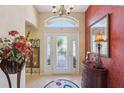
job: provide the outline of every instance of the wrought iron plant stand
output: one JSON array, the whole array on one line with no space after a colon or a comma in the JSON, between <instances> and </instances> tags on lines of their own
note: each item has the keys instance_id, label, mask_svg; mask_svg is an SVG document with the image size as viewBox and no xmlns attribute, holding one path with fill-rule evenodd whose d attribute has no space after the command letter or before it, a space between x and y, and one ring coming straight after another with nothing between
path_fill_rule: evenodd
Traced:
<instances>
[{"instance_id":1,"label":"wrought iron plant stand","mask_svg":"<svg viewBox=\"0 0 124 93\"><path fill-rule=\"evenodd\" d=\"M16 62L9 61L5 60L2 60L0 64L0 67L2 71L3 71L6 76L7 80L8 80L9 88L12 88L11 80L9 74L17 74L17 88L20 88L20 82L21 76L21 72L24 66L25 62L20 63L20 64Z\"/></svg>"}]
</instances>

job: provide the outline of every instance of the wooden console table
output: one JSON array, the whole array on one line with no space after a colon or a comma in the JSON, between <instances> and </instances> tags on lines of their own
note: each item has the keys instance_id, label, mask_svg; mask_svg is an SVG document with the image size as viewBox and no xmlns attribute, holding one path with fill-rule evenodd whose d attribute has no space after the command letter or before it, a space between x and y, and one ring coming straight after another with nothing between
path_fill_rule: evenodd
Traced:
<instances>
[{"instance_id":1,"label":"wooden console table","mask_svg":"<svg viewBox=\"0 0 124 93\"><path fill-rule=\"evenodd\" d=\"M81 84L82 88L107 88L107 76L108 72L107 69L103 68L99 69L94 68L94 67L93 63L84 63L83 71L82 76L82 80Z\"/></svg>"}]
</instances>

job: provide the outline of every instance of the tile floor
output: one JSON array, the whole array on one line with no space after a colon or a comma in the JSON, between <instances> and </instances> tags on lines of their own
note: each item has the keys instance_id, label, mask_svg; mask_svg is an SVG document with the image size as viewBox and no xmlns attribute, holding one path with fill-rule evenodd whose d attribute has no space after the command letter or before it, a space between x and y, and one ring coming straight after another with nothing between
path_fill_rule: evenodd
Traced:
<instances>
[{"instance_id":1,"label":"tile floor","mask_svg":"<svg viewBox=\"0 0 124 93\"><path fill-rule=\"evenodd\" d=\"M80 87L81 87L81 75L26 75L26 88L42 88L49 82L53 80L60 79L65 79L70 80L75 83Z\"/></svg>"}]
</instances>

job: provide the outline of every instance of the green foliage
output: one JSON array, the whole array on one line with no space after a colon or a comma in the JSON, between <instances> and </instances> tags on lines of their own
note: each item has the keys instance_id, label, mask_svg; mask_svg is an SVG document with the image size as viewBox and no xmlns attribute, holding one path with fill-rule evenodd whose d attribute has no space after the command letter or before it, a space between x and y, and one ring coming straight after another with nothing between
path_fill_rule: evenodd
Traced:
<instances>
[{"instance_id":1,"label":"green foliage","mask_svg":"<svg viewBox=\"0 0 124 93\"><path fill-rule=\"evenodd\" d=\"M63 39L60 38L57 42L57 46L60 47L63 43Z\"/></svg>"}]
</instances>

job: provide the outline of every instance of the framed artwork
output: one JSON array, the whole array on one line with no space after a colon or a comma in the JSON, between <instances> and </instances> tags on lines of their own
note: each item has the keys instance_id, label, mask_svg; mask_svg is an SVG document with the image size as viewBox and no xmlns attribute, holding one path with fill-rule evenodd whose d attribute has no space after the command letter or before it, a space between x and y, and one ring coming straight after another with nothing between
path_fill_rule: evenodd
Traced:
<instances>
[{"instance_id":1,"label":"framed artwork","mask_svg":"<svg viewBox=\"0 0 124 93\"><path fill-rule=\"evenodd\" d=\"M27 62L26 65L26 70L27 68L26 72L28 73L32 73L30 74L35 73L40 73L40 39L30 39L32 46L32 52L33 54L31 58L30 56L30 62ZM37 69L38 69L38 70L37 71Z\"/></svg>"},{"instance_id":2,"label":"framed artwork","mask_svg":"<svg viewBox=\"0 0 124 93\"><path fill-rule=\"evenodd\" d=\"M105 57L109 57L109 53L110 55L109 50L109 15L105 15L105 16L98 20L90 26L90 49L91 53L98 53L97 43L99 42L95 42L96 35L99 33L101 33L103 35L104 41L105 42L100 42L101 46L100 55Z\"/></svg>"},{"instance_id":3,"label":"framed artwork","mask_svg":"<svg viewBox=\"0 0 124 93\"><path fill-rule=\"evenodd\" d=\"M32 47L40 47L40 39L32 39L30 40L32 44Z\"/></svg>"}]
</instances>

